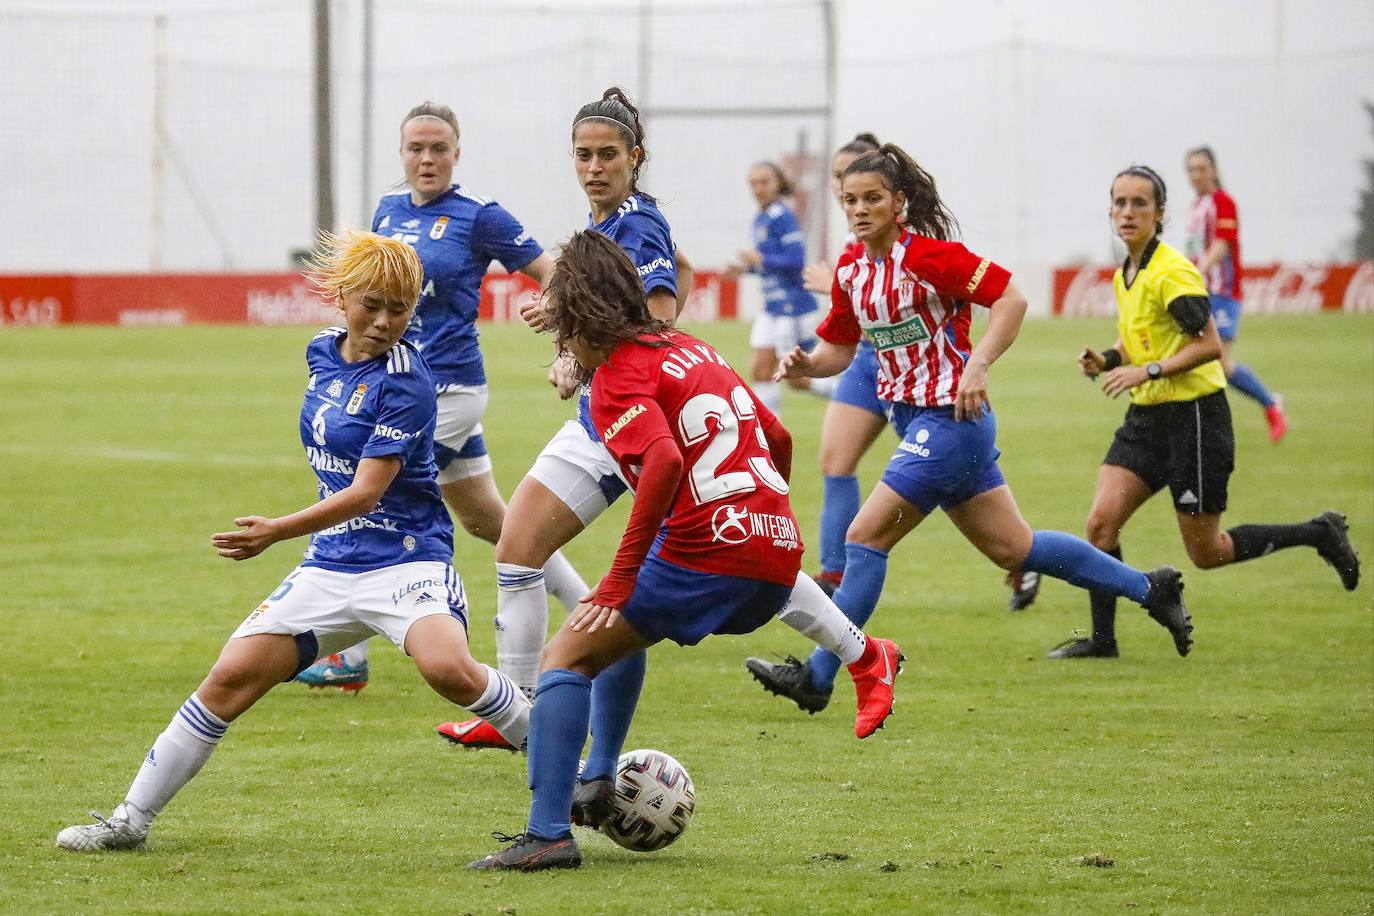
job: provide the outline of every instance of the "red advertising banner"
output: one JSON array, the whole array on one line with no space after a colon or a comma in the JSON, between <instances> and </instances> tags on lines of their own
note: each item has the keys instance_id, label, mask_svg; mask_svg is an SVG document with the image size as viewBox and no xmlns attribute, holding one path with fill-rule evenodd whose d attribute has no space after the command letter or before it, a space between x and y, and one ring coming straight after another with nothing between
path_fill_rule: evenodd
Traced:
<instances>
[{"instance_id":1,"label":"red advertising banner","mask_svg":"<svg viewBox=\"0 0 1374 916\"><path fill-rule=\"evenodd\" d=\"M1307 313L1323 311L1374 312L1374 260L1354 263L1322 264L1296 264L1278 263L1245 267L1243 273L1244 308L1247 314ZM1052 311L1055 316L1076 317L1116 317L1116 308L1112 284L1115 267L1071 267L1054 269L1052 284Z\"/></svg>"},{"instance_id":2,"label":"red advertising banner","mask_svg":"<svg viewBox=\"0 0 1374 916\"><path fill-rule=\"evenodd\" d=\"M338 312L322 301L301 275L292 273L263 274L0 275L0 326L75 324L113 324L127 326L170 326L207 323L270 325L321 325L337 322ZM698 272L684 314L684 320L705 321L735 318L738 313L737 284L713 272ZM487 321L517 321L519 307L538 287L525 275L490 274L484 279L478 317Z\"/></svg>"}]
</instances>

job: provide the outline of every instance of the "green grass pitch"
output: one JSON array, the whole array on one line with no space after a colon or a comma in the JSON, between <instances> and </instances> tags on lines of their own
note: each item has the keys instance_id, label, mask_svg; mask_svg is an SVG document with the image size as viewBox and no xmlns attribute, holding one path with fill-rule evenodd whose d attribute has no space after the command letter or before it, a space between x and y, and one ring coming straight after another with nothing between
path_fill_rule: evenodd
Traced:
<instances>
[{"instance_id":1,"label":"green grass pitch","mask_svg":"<svg viewBox=\"0 0 1374 916\"><path fill-rule=\"evenodd\" d=\"M153 738L211 665L224 639L296 563L302 544L284 544L243 565L217 559L207 539L237 515L286 513L315 498L295 430L309 329L9 330L0 333L0 505L0 619L0 910L7 912L941 912L1368 912L1374 901L1374 652L1369 561L1374 557L1374 323L1367 314L1247 318L1237 354L1288 399L1293 429L1279 447L1268 444L1259 408L1233 393L1238 445L1228 522L1302 520L1328 507L1347 511L1366 579L1352 595L1309 549L1208 573L1189 567L1165 497L1145 507L1123 540L1128 561L1184 568L1197 646L1180 660L1162 628L1122 606L1120 661L1048 662L1043 653L1088 621L1084 594L1050 581L1033 610L1009 615L1000 574L936 516L898 547L871 631L899 639L910 657L891 724L865 743L852 738L851 691L842 676L832 708L812 718L757 688L741 667L747 654L803 652L803 640L776 623L745 638L715 638L696 650L656 647L630 747L661 747L687 764L699 793L696 821L678 845L642 856L582 834L586 865L577 873L472 876L462 866L497 847L488 832L521 830L528 800L521 757L451 750L431 729L459 712L430 692L398 651L374 641L372 684L356 698L283 685L237 723L203 773L165 811L144 853L77 856L53 848L57 830L117 804ZM1031 322L991 376L1005 472L1032 526L1081 532L1099 462L1124 409L1075 373L1076 353L1114 337L1110 322ZM492 393L485 431L506 494L572 407L558 402L543 379L550 344L512 326L484 331ZM821 402L788 393L784 417L797 442L793 503L813 547L821 484L815 462ZM456 564L469 586L474 652L491 661L495 588L490 547L460 536ZM605 571L624 522L625 499L567 551L591 580ZM744 366L746 328L727 324L697 330ZM890 433L861 470L868 488L890 453Z\"/></svg>"}]
</instances>

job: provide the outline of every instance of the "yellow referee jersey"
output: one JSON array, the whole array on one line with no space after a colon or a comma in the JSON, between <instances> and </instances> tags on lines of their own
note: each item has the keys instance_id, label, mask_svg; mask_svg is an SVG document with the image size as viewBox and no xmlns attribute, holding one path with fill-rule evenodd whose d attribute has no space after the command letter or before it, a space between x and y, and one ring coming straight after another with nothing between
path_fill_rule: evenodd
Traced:
<instances>
[{"instance_id":1,"label":"yellow referee jersey","mask_svg":"<svg viewBox=\"0 0 1374 916\"><path fill-rule=\"evenodd\" d=\"M1115 271L1113 282L1118 308L1119 336L1124 345L1124 362L1138 366L1163 360L1175 354L1193 338L1184 332L1167 308L1179 296L1208 296L1207 289L1201 276L1193 264L1175 248L1155 239L1145 250L1140 268L1128 286L1124 280L1124 264ZM1180 374L1145 382L1130 391L1132 402L1141 405L1191 401L1227 387L1220 360L1213 360Z\"/></svg>"}]
</instances>

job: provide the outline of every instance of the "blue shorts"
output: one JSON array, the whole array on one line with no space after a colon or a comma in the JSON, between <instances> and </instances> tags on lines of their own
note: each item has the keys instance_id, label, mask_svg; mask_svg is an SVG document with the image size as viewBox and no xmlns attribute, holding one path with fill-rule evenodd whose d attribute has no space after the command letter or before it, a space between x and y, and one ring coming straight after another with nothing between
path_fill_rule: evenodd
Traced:
<instances>
[{"instance_id":1,"label":"blue shorts","mask_svg":"<svg viewBox=\"0 0 1374 916\"><path fill-rule=\"evenodd\" d=\"M1241 301L1227 296L1209 295L1211 311L1221 340L1227 342L1233 341L1237 335L1239 327L1241 311Z\"/></svg>"},{"instance_id":2,"label":"blue shorts","mask_svg":"<svg viewBox=\"0 0 1374 916\"><path fill-rule=\"evenodd\" d=\"M888 403L879 399L877 395L878 365L875 348L866 341L859 343L853 362L840 376L831 397L835 401L857 407L880 416L886 416Z\"/></svg>"},{"instance_id":3,"label":"blue shorts","mask_svg":"<svg viewBox=\"0 0 1374 916\"><path fill-rule=\"evenodd\" d=\"M979 494L1006 483L997 463L1000 452L996 446L996 418L989 409L977 420L955 421L952 407L920 408L905 404L890 404L888 417L902 440L882 477L883 482L925 514L937 507L948 510Z\"/></svg>"},{"instance_id":4,"label":"blue shorts","mask_svg":"<svg viewBox=\"0 0 1374 916\"><path fill-rule=\"evenodd\" d=\"M794 587L761 580L713 574L687 569L660 559L656 543L638 572L634 592L621 614L635 631L649 640L669 639L683 646L695 645L711 634L745 634L758 629L783 610Z\"/></svg>"}]
</instances>

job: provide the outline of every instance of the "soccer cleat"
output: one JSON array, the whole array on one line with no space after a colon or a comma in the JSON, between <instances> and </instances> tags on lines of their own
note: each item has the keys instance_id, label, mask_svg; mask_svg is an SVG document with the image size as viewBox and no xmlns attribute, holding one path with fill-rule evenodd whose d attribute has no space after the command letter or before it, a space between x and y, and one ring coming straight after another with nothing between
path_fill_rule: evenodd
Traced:
<instances>
[{"instance_id":1,"label":"soccer cleat","mask_svg":"<svg viewBox=\"0 0 1374 916\"><path fill-rule=\"evenodd\" d=\"M110 850L133 850L143 847L147 838L147 830L138 831L122 818L111 817L107 819L94 810L91 814L96 820L95 824L69 826L61 831L56 838L56 846L75 852L90 852Z\"/></svg>"},{"instance_id":2,"label":"soccer cleat","mask_svg":"<svg viewBox=\"0 0 1374 916\"><path fill-rule=\"evenodd\" d=\"M833 598L833 596L840 586L843 572L833 572L823 571L812 578L826 595Z\"/></svg>"},{"instance_id":3,"label":"soccer cleat","mask_svg":"<svg viewBox=\"0 0 1374 916\"><path fill-rule=\"evenodd\" d=\"M347 665L339 654L333 654L319 660L314 664L300 672L294 679L316 689L336 687L347 692L358 692L368 685L368 665L365 660L360 666Z\"/></svg>"},{"instance_id":4,"label":"soccer cleat","mask_svg":"<svg viewBox=\"0 0 1374 916\"><path fill-rule=\"evenodd\" d=\"M1055 646L1046 656L1052 659L1100 658L1119 658L1119 652L1115 641L1105 644L1100 644L1091 638L1079 637L1073 637Z\"/></svg>"},{"instance_id":5,"label":"soccer cleat","mask_svg":"<svg viewBox=\"0 0 1374 916\"><path fill-rule=\"evenodd\" d=\"M829 703L833 687L817 688L812 681L809 664L789 655L783 663L777 664L753 657L746 660L746 668L757 681L769 692L792 700L804 711L814 714L824 709Z\"/></svg>"},{"instance_id":6,"label":"soccer cleat","mask_svg":"<svg viewBox=\"0 0 1374 916\"><path fill-rule=\"evenodd\" d=\"M1332 511L1326 511L1312 520L1326 529L1322 541L1317 546L1318 554L1338 572L1343 586L1347 591L1355 591L1359 582L1359 558L1349 541L1347 521L1345 515Z\"/></svg>"},{"instance_id":7,"label":"soccer cleat","mask_svg":"<svg viewBox=\"0 0 1374 916\"><path fill-rule=\"evenodd\" d=\"M1014 612L1025 610L1033 604L1038 596L1041 582L1041 577L1039 573L1026 571L1015 571L1008 574L1007 581L1012 590L1008 605L1008 610Z\"/></svg>"},{"instance_id":8,"label":"soccer cleat","mask_svg":"<svg viewBox=\"0 0 1374 916\"><path fill-rule=\"evenodd\" d=\"M869 637L869 643L877 649L875 659L866 665L856 662L848 667L855 686L858 710L855 725L855 735L861 739L868 737L882 727L894 708L894 684L896 676L901 673L905 657L896 643L888 640Z\"/></svg>"},{"instance_id":9,"label":"soccer cleat","mask_svg":"<svg viewBox=\"0 0 1374 916\"><path fill-rule=\"evenodd\" d=\"M1178 570L1166 566L1146 573L1150 583L1150 591L1146 607L1150 617L1171 632L1178 655L1185 656L1189 654L1193 641L1191 635L1194 626L1182 598L1183 585L1182 575Z\"/></svg>"},{"instance_id":10,"label":"soccer cleat","mask_svg":"<svg viewBox=\"0 0 1374 916\"><path fill-rule=\"evenodd\" d=\"M558 868L579 868L582 862L580 851L572 836L554 840L546 839L525 833L509 836L498 832L491 835L500 842L512 844L505 849L467 865L468 870L496 870L535 871Z\"/></svg>"},{"instance_id":11,"label":"soccer cleat","mask_svg":"<svg viewBox=\"0 0 1374 916\"><path fill-rule=\"evenodd\" d=\"M1268 426L1269 436L1272 444L1276 444L1285 437L1288 428L1283 397L1275 394L1273 403L1265 409L1265 416Z\"/></svg>"},{"instance_id":12,"label":"soccer cleat","mask_svg":"<svg viewBox=\"0 0 1374 916\"><path fill-rule=\"evenodd\" d=\"M579 778L576 784L571 810L571 822L575 825L600 830L613 813L615 796L615 782L610 776L585 781Z\"/></svg>"},{"instance_id":13,"label":"soccer cleat","mask_svg":"<svg viewBox=\"0 0 1374 916\"><path fill-rule=\"evenodd\" d=\"M496 749L514 752L518 749L512 745L489 723L479 717L461 722L446 722L436 727L437 733L453 744L469 749Z\"/></svg>"}]
</instances>

